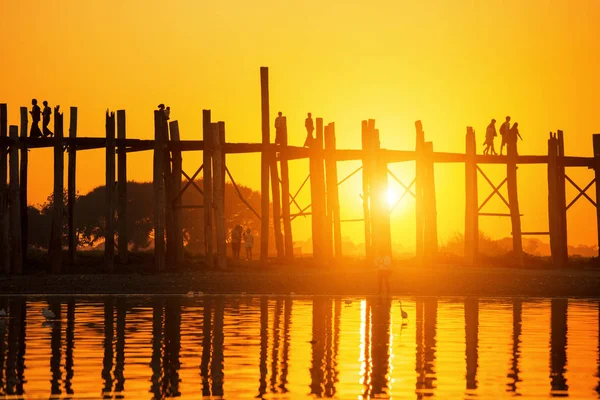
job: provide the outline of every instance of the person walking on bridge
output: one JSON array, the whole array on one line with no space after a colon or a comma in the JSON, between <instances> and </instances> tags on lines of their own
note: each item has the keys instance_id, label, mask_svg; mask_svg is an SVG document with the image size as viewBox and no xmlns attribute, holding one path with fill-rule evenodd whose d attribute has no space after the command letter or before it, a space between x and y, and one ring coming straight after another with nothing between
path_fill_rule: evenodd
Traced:
<instances>
[{"instance_id":1,"label":"person walking on bridge","mask_svg":"<svg viewBox=\"0 0 600 400\"><path fill-rule=\"evenodd\" d=\"M507 115L505 122L501 125L500 129L500 133L502 141L501 144L500 155L502 155L503 149L505 145L507 145L508 141L508 137L510 128L510 123L511 117Z\"/></svg>"},{"instance_id":2,"label":"person walking on bridge","mask_svg":"<svg viewBox=\"0 0 600 400\"><path fill-rule=\"evenodd\" d=\"M283 133L284 124L284 120L282 115L282 111L278 112L278 116L275 120L275 129L276 133L275 138L275 144L280 144Z\"/></svg>"},{"instance_id":3,"label":"person walking on bridge","mask_svg":"<svg viewBox=\"0 0 600 400\"><path fill-rule=\"evenodd\" d=\"M37 99L32 99L32 109L30 113L32 117L32 123L30 133L30 137L34 138L38 138L42 137L42 133L39 127L40 118L41 110L37 103Z\"/></svg>"},{"instance_id":4,"label":"person walking on bridge","mask_svg":"<svg viewBox=\"0 0 600 400\"><path fill-rule=\"evenodd\" d=\"M509 139L508 137L509 142L513 145L515 150L515 154L518 155L517 146L518 139L523 140L519 132L518 128L518 124L519 123L515 122L509 132Z\"/></svg>"},{"instance_id":5,"label":"person walking on bridge","mask_svg":"<svg viewBox=\"0 0 600 400\"><path fill-rule=\"evenodd\" d=\"M313 138L314 125L311 113L309 112L306 119L305 120L305 127L307 132L307 136L304 143L304 147L311 147L312 143L314 139Z\"/></svg>"},{"instance_id":6,"label":"person walking on bridge","mask_svg":"<svg viewBox=\"0 0 600 400\"><path fill-rule=\"evenodd\" d=\"M484 144L486 146L483 152L484 155L488 155L491 150L491 155L497 155L497 154L494 147L494 140L497 135L495 126L496 120L492 119L490 124L487 126L486 133L486 138Z\"/></svg>"},{"instance_id":7,"label":"person walking on bridge","mask_svg":"<svg viewBox=\"0 0 600 400\"><path fill-rule=\"evenodd\" d=\"M44 109L43 107L42 116L42 121L43 129L42 127L43 136L46 137L52 137L54 133L49 130L48 126L50 122L50 117L52 113L52 111L50 107L49 106L47 101L43 101Z\"/></svg>"}]
</instances>

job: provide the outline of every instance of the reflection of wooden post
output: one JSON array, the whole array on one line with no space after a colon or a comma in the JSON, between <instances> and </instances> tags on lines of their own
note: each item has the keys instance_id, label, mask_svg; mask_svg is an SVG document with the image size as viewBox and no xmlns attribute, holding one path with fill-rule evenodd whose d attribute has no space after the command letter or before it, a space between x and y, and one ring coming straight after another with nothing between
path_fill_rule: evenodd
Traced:
<instances>
[{"instance_id":1,"label":"reflection of wooden post","mask_svg":"<svg viewBox=\"0 0 600 400\"><path fill-rule=\"evenodd\" d=\"M268 262L269 220L269 151L266 149L270 142L270 127L269 106L268 67L260 67L261 91L261 105L262 139L263 147L261 153L261 230L260 243L261 241L260 255L261 265L266 266Z\"/></svg>"},{"instance_id":2,"label":"reflection of wooden post","mask_svg":"<svg viewBox=\"0 0 600 400\"><path fill-rule=\"evenodd\" d=\"M10 184L9 188L10 224L11 238L10 236L12 273L17 274L22 274L22 260L21 223L20 212L19 189L19 160L18 158L19 130L18 126L10 126L10 137L11 141L10 150Z\"/></svg>"},{"instance_id":3,"label":"reflection of wooden post","mask_svg":"<svg viewBox=\"0 0 600 400\"><path fill-rule=\"evenodd\" d=\"M8 136L7 113L7 104L0 104L0 141L3 141L0 147L0 260L6 274L10 273L9 235L8 200L7 175L7 163L6 142L4 142Z\"/></svg>"},{"instance_id":4,"label":"reflection of wooden post","mask_svg":"<svg viewBox=\"0 0 600 400\"><path fill-rule=\"evenodd\" d=\"M115 113L107 111L106 118L106 203L106 216L105 239L105 272L114 272L114 218L115 214L114 201L115 171Z\"/></svg>"},{"instance_id":5,"label":"reflection of wooden post","mask_svg":"<svg viewBox=\"0 0 600 400\"><path fill-rule=\"evenodd\" d=\"M516 260L519 265L522 265L522 241L520 213L518 201L517 180L517 157L516 138L512 138L512 135L509 135L509 139L507 147L507 179L508 193L510 209L512 229L513 245L513 250Z\"/></svg>"},{"instance_id":6,"label":"reflection of wooden post","mask_svg":"<svg viewBox=\"0 0 600 400\"><path fill-rule=\"evenodd\" d=\"M127 215L128 211L127 206L127 158L125 141L126 137L126 115L125 110L117 110L117 136L120 141L118 148L118 171L117 175L118 205L118 252L120 264L126 265L128 261L128 242L129 244L127 229Z\"/></svg>"},{"instance_id":7,"label":"reflection of wooden post","mask_svg":"<svg viewBox=\"0 0 600 400\"><path fill-rule=\"evenodd\" d=\"M204 228L205 250L205 263L207 267L212 268L213 264L212 226L212 209L213 205L212 182L212 137L211 110L203 110L203 141L204 145L203 156L203 180L204 214Z\"/></svg>"},{"instance_id":8,"label":"reflection of wooden post","mask_svg":"<svg viewBox=\"0 0 600 400\"><path fill-rule=\"evenodd\" d=\"M215 212L215 226L216 236L217 258L217 266L222 269L226 268L226 240L224 207L224 193L223 180L222 155L223 149L220 140L220 131L225 131L225 126L224 122L212 123L213 131L213 170L214 174L213 179L213 189Z\"/></svg>"},{"instance_id":9,"label":"reflection of wooden post","mask_svg":"<svg viewBox=\"0 0 600 400\"><path fill-rule=\"evenodd\" d=\"M557 170L557 210L559 214L560 232L560 240L559 244L560 248L561 264L566 267L568 260L567 220L566 199L566 183L564 157L564 140L563 131L559 130L557 131L558 147Z\"/></svg>"},{"instance_id":10,"label":"reflection of wooden post","mask_svg":"<svg viewBox=\"0 0 600 400\"><path fill-rule=\"evenodd\" d=\"M369 150L371 141L368 126L368 121L362 121L361 131L362 153L362 175L363 197L364 228L365 234L365 256L367 260L370 260L372 256L371 235L371 219L369 203L370 191L370 155Z\"/></svg>"},{"instance_id":11,"label":"reflection of wooden post","mask_svg":"<svg viewBox=\"0 0 600 400\"><path fill-rule=\"evenodd\" d=\"M63 114L59 112L59 108L55 106L54 113L54 182L53 205L53 215L49 250L52 270L53 273L60 273L62 266L62 249L63 207L64 169L63 146Z\"/></svg>"},{"instance_id":12,"label":"reflection of wooden post","mask_svg":"<svg viewBox=\"0 0 600 400\"><path fill-rule=\"evenodd\" d=\"M548 162L547 166L548 182L548 212L549 230L550 246L553 264L556 266L560 265L561 259L560 254L560 250L558 246L560 242L560 230L558 224L558 214L557 209L558 205L557 196L557 157L558 151L557 144L557 140L551 132L548 141Z\"/></svg>"},{"instance_id":13,"label":"reflection of wooden post","mask_svg":"<svg viewBox=\"0 0 600 400\"><path fill-rule=\"evenodd\" d=\"M424 239L427 257L437 254L438 249L437 232L437 217L436 202L435 181L433 155L433 146L432 142L424 142L425 176L425 194L424 198L425 208L425 216Z\"/></svg>"},{"instance_id":14,"label":"reflection of wooden post","mask_svg":"<svg viewBox=\"0 0 600 400\"><path fill-rule=\"evenodd\" d=\"M162 132L164 123L164 112L155 109L154 114L155 138L153 160L154 169L153 170L153 184L155 200L154 214L155 246L154 252L155 258L155 267L157 271L162 271L165 267L165 241L164 234L165 224L164 203L165 199L163 175L164 169L163 163L164 161L164 137Z\"/></svg>"},{"instance_id":15,"label":"reflection of wooden post","mask_svg":"<svg viewBox=\"0 0 600 400\"><path fill-rule=\"evenodd\" d=\"M287 124L286 117L283 117L283 125L282 129L281 142L280 146L285 150L280 153L281 181L282 216L284 233L284 245L286 261L288 262L292 262L294 258L293 251L293 242L290 213L290 201L289 166L285 151L288 145Z\"/></svg>"},{"instance_id":16,"label":"reflection of wooden post","mask_svg":"<svg viewBox=\"0 0 600 400\"><path fill-rule=\"evenodd\" d=\"M20 128L21 147L20 168L20 197L22 240L23 265L27 265L28 233L28 220L27 208L28 165L28 148L27 144L28 126L28 111L26 107L21 107L20 110L21 123Z\"/></svg>"},{"instance_id":17,"label":"reflection of wooden post","mask_svg":"<svg viewBox=\"0 0 600 400\"><path fill-rule=\"evenodd\" d=\"M423 154L424 142L424 133L421 120L415 121L416 133L416 145L415 178L416 228L416 254L417 258L422 259L424 252L424 194L424 158Z\"/></svg>"},{"instance_id":18,"label":"reflection of wooden post","mask_svg":"<svg viewBox=\"0 0 600 400\"><path fill-rule=\"evenodd\" d=\"M475 159L476 151L476 142L475 133L472 127L467 127L466 142L465 180L466 205L465 212L465 234L464 238L465 244L465 264L470 265L475 264L478 252L478 241L479 237L478 226L478 199L477 176L477 167Z\"/></svg>"},{"instance_id":19,"label":"reflection of wooden post","mask_svg":"<svg viewBox=\"0 0 600 400\"><path fill-rule=\"evenodd\" d=\"M340 220L340 215L339 194L337 182L338 177L337 170L337 163L335 157L336 144L335 129L335 123L330 123L325 133L326 167L327 183L327 206L328 212L333 223L333 234L335 254L335 259L341 259L342 255L341 225Z\"/></svg>"},{"instance_id":20,"label":"reflection of wooden post","mask_svg":"<svg viewBox=\"0 0 600 400\"><path fill-rule=\"evenodd\" d=\"M593 141L594 163L594 171L596 183L595 185L597 208L596 206L597 229L598 242L597 242L599 249L599 256L600 254L600 134L593 134Z\"/></svg>"},{"instance_id":21,"label":"reflection of wooden post","mask_svg":"<svg viewBox=\"0 0 600 400\"><path fill-rule=\"evenodd\" d=\"M67 189L67 198L68 234L68 244L69 266L73 266L76 262L77 234L75 224L76 181L76 146L75 141L77 134L77 107L70 107L70 115L69 136L70 142L68 148L68 166Z\"/></svg>"},{"instance_id":22,"label":"reflection of wooden post","mask_svg":"<svg viewBox=\"0 0 600 400\"><path fill-rule=\"evenodd\" d=\"M310 157L310 170L312 214L312 228L313 250L313 256L316 261L322 261L327 253L327 245L324 232L325 226L324 222L326 217L325 189L323 159L323 118L316 118L316 136L311 148Z\"/></svg>"},{"instance_id":23,"label":"reflection of wooden post","mask_svg":"<svg viewBox=\"0 0 600 400\"><path fill-rule=\"evenodd\" d=\"M174 246L175 250L175 261L178 265L183 262L184 255L183 242L182 213L182 203L181 196L179 196L174 204L172 199L180 193L182 184L182 153L181 149L178 145L180 141L180 134L178 125L178 121L171 121L169 124L171 139L171 141L174 145L171 151L172 159L172 192L169 203L166 206L174 208L174 238L175 242Z\"/></svg>"}]
</instances>

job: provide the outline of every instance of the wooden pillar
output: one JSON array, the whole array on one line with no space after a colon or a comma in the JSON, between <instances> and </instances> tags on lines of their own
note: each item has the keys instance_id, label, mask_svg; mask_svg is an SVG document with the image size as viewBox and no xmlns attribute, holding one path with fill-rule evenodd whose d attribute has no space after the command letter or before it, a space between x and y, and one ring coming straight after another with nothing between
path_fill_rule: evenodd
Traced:
<instances>
[{"instance_id":1,"label":"wooden pillar","mask_svg":"<svg viewBox=\"0 0 600 400\"><path fill-rule=\"evenodd\" d=\"M68 226L68 244L69 268L75 264L76 260L76 253L78 241L75 222L76 187L76 147L75 140L77 136L77 107L70 107L70 114L69 137L70 140L68 148L68 165L67 188L67 204Z\"/></svg>"},{"instance_id":2,"label":"wooden pillar","mask_svg":"<svg viewBox=\"0 0 600 400\"><path fill-rule=\"evenodd\" d=\"M523 260L522 255L522 241L521 226L520 213L518 201L517 178L517 154L516 141L509 137L507 148L507 175L508 197L510 208L513 244L513 251L518 265L522 265Z\"/></svg>"},{"instance_id":3,"label":"wooden pillar","mask_svg":"<svg viewBox=\"0 0 600 400\"><path fill-rule=\"evenodd\" d=\"M369 151L371 155L372 164L371 175L370 205L371 211L371 228L373 256L392 256L390 221L389 206L387 194L388 188L388 182L387 161L381 155L379 130L374 128L374 120L371 129L371 146Z\"/></svg>"},{"instance_id":4,"label":"wooden pillar","mask_svg":"<svg viewBox=\"0 0 600 400\"><path fill-rule=\"evenodd\" d=\"M600 179L600 133L596 134L593 134L593 141L594 163L594 171L596 183L595 186L597 208L596 206L597 226L597 230L599 253L600 257L600 183L599 185Z\"/></svg>"},{"instance_id":5,"label":"wooden pillar","mask_svg":"<svg viewBox=\"0 0 600 400\"><path fill-rule=\"evenodd\" d=\"M284 243L285 257L287 262L291 262L294 260L293 247L293 242L290 212L290 203L289 199L290 195L289 169L288 161L286 157L286 149L288 145L287 124L286 118L284 115L280 147L284 147L284 151L280 152L281 180L282 217L284 233Z\"/></svg>"},{"instance_id":6,"label":"wooden pillar","mask_svg":"<svg viewBox=\"0 0 600 400\"><path fill-rule=\"evenodd\" d=\"M560 250L559 246L561 234L558 219L558 212L557 185L558 181L557 176L557 166L558 144L556 138L551 131L548 141L548 162L547 166L548 184L548 212L549 232L550 246L552 259L554 266L559 266L561 262Z\"/></svg>"},{"instance_id":7,"label":"wooden pillar","mask_svg":"<svg viewBox=\"0 0 600 400\"><path fill-rule=\"evenodd\" d=\"M341 221L340 217L339 194L337 182L338 178L337 169L337 162L335 156L336 146L335 127L335 123L330 123L325 131L325 153L326 175L327 197L328 223L332 223L334 250L335 259L341 260L342 256Z\"/></svg>"},{"instance_id":8,"label":"wooden pillar","mask_svg":"<svg viewBox=\"0 0 600 400\"><path fill-rule=\"evenodd\" d=\"M213 178L213 186L215 222L217 257L217 267L221 269L226 269L226 235L225 224L224 201L223 171L222 158L223 148L221 144L221 131L225 132L225 126L224 122L212 123L213 131L213 159L212 157L214 177Z\"/></svg>"},{"instance_id":9,"label":"wooden pillar","mask_svg":"<svg viewBox=\"0 0 600 400\"><path fill-rule=\"evenodd\" d=\"M268 243L269 239L268 235L269 227L269 154L268 146L270 143L270 127L269 104L268 67L260 67L261 91L261 111L262 133L262 140L263 148L261 154L261 232L260 243L261 241L260 255L261 265L266 266L268 262Z\"/></svg>"},{"instance_id":10,"label":"wooden pillar","mask_svg":"<svg viewBox=\"0 0 600 400\"><path fill-rule=\"evenodd\" d=\"M175 202L167 205L174 208L174 219L175 261L177 264L181 264L184 258L183 239L182 216L182 201L180 195ZM172 191L171 200L180 193L182 185L182 152L180 148L176 146L171 150L172 160ZM172 144L178 144L180 141L180 134L178 125L178 121L171 121L169 124L171 139Z\"/></svg>"},{"instance_id":11,"label":"wooden pillar","mask_svg":"<svg viewBox=\"0 0 600 400\"><path fill-rule=\"evenodd\" d=\"M565 154L564 147L564 136L562 130L558 130L557 133L558 156L557 161L557 196L559 217L560 229L561 233L560 240L560 252L562 265L566 267L568 260L568 240L567 229L566 188L565 167L564 158Z\"/></svg>"},{"instance_id":12,"label":"wooden pillar","mask_svg":"<svg viewBox=\"0 0 600 400\"><path fill-rule=\"evenodd\" d=\"M371 138L368 127L368 121L362 121L361 132L362 153L363 157L362 162L362 176L363 198L363 203L365 242L365 256L368 261L372 258L371 227L371 216L369 203L370 193L370 154L369 150L371 141L370 138Z\"/></svg>"},{"instance_id":13,"label":"wooden pillar","mask_svg":"<svg viewBox=\"0 0 600 400\"><path fill-rule=\"evenodd\" d=\"M159 110L154 110L155 139L154 143L153 168L154 210L155 250L154 248L155 260L155 267L158 272L165 270L165 240L164 236L165 222L164 205L165 207L165 199L163 175L164 171L164 137L163 133L164 119L164 113Z\"/></svg>"},{"instance_id":14,"label":"wooden pillar","mask_svg":"<svg viewBox=\"0 0 600 400\"><path fill-rule=\"evenodd\" d=\"M168 144L169 140L169 128L168 121L164 117L163 122L162 131L164 144L163 151L164 162L163 163L163 177L165 192L165 222L166 244L166 253L167 267L171 267L175 257L174 223L174 214L172 204L172 190L171 157Z\"/></svg>"},{"instance_id":15,"label":"wooden pillar","mask_svg":"<svg viewBox=\"0 0 600 400\"><path fill-rule=\"evenodd\" d=\"M212 211L213 205L212 182L212 139L211 110L203 110L203 140L204 144L203 157L203 171L204 223L205 253L205 263L208 268L212 268L213 266L212 223Z\"/></svg>"},{"instance_id":16,"label":"wooden pillar","mask_svg":"<svg viewBox=\"0 0 600 400\"><path fill-rule=\"evenodd\" d=\"M10 137L11 141L10 150L10 185L9 189L10 227L10 244L11 248L10 259L13 274L21 274L23 266L22 247L20 207L19 178L19 160L18 156L19 150L19 126L10 126Z\"/></svg>"},{"instance_id":17,"label":"wooden pillar","mask_svg":"<svg viewBox=\"0 0 600 400\"><path fill-rule=\"evenodd\" d=\"M424 157L423 153L424 145L424 133L421 120L415 121L416 135L416 149L415 176L415 200L416 222L416 255L418 259L422 259L424 252L424 223L425 219L424 206L424 186L425 182L424 177Z\"/></svg>"},{"instance_id":18,"label":"wooden pillar","mask_svg":"<svg viewBox=\"0 0 600 400\"><path fill-rule=\"evenodd\" d=\"M433 256L437 254L438 250L437 225L437 210L435 184L434 166L433 157L433 146L432 142L425 142L424 145L425 175L424 179L425 183L425 194L424 198L425 208L425 220L424 233L425 253L429 256Z\"/></svg>"},{"instance_id":19,"label":"wooden pillar","mask_svg":"<svg viewBox=\"0 0 600 400\"><path fill-rule=\"evenodd\" d=\"M281 201L279 181L279 176L276 157L274 155L270 160L271 187L272 197L273 219L273 229L275 240L277 256L278 261L281 262L284 260L284 249L283 236L281 228Z\"/></svg>"},{"instance_id":20,"label":"wooden pillar","mask_svg":"<svg viewBox=\"0 0 600 400\"><path fill-rule=\"evenodd\" d=\"M127 229L128 222L127 217L128 210L127 207L128 203L127 196L127 157L125 141L126 139L126 114L125 110L117 110L117 138L119 139L117 159L117 183L118 199L117 203L118 231L118 254L120 264L124 265L128 263L128 247L129 239Z\"/></svg>"},{"instance_id":21,"label":"wooden pillar","mask_svg":"<svg viewBox=\"0 0 600 400\"><path fill-rule=\"evenodd\" d=\"M20 169L20 183L19 187L20 191L21 224L23 265L27 265L28 233L28 206L27 202L28 198L27 194L28 178L28 147L27 143L28 127L28 111L26 107L20 107L20 114L21 123L20 130L21 146Z\"/></svg>"},{"instance_id":22,"label":"wooden pillar","mask_svg":"<svg viewBox=\"0 0 600 400\"><path fill-rule=\"evenodd\" d=\"M64 169L63 146L63 114L59 112L59 107L55 107L54 112L54 178L53 207L53 213L50 244L49 249L50 260L52 273L60 273L62 269L62 238L64 198L63 189L64 191Z\"/></svg>"},{"instance_id":23,"label":"wooden pillar","mask_svg":"<svg viewBox=\"0 0 600 400\"><path fill-rule=\"evenodd\" d=\"M478 196L477 173L477 167L475 158L476 154L476 142L475 133L472 127L467 127L466 142L465 179L465 233L464 237L465 245L465 265L474 265L478 256L478 242L479 238L478 219Z\"/></svg>"},{"instance_id":24,"label":"wooden pillar","mask_svg":"<svg viewBox=\"0 0 600 400\"><path fill-rule=\"evenodd\" d=\"M11 270L10 265L9 242L9 229L8 206L7 166L7 146L6 141L8 137L7 108L7 104L0 104L0 190L0 262L6 274L10 274Z\"/></svg>"},{"instance_id":25,"label":"wooden pillar","mask_svg":"<svg viewBox=\"0 0 600 400\"><path fill-rule=\"evenodd\" d=\"M115 245L114 240L114 225L115 208L114 204L115 182L115 113L107 111L106 116L106 179L105 183L106 195L106 211L105 242L105 264L104 271L110 273L114 271L114 249Z\"/></svg>"},{"instance_id":26,"label":"wooden pillar","mask_svg":"<svg viewBox=\"0 0 600 400\"><path fill-rule=\"evenodd\" d=\"M310 181L311 183L312 225L313 256L316 261L323 261L327 253L327 247L326 238L324 233L326 216L325 188L323 158L323 118L316 118L316 136L310 149Z\"/></svg>"}]
</instances>

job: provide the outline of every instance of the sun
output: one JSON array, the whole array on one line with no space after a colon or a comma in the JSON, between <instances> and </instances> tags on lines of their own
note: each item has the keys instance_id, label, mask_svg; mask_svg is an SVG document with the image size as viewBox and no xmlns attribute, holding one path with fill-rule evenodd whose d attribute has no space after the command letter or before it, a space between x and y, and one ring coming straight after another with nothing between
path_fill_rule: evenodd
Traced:
<instances>
[{"instance_id":1,"label":"sun","mask_svg":"<svg viewBox=\"0 0 600 400\"><path fill-rule=\"evenodd\" d=\"M387 191L387 202L390 209L391 210L396 204L399 199L399 195L398 191L393 188L388 188Z\"/></svg>"}]
</instances>

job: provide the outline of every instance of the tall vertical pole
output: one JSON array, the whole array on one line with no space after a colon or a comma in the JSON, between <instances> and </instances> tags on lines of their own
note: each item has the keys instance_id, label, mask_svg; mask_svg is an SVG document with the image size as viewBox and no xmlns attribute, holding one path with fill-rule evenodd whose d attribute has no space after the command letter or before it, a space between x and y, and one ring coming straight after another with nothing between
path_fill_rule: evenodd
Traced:
<instances>
[{"instance_id":1,"label":"tall vertical pole","mask_svg":"<svg viewBox=\"0 0 600 400\"><path fill-rule=\"evenodd\" d=\"M507 149L507 179L508 193L510 209L512 229L513 247L513 251L518 265L522 265L523 260L522 255L522 241L521 226L520 213L518 201L517 180L517 151L516 138L513 138L510 133Z\"/></svg>"},{"instance_id":2,"label":"tall vertical pole","mask_svg":"<svg viewBox=\"0 0 600 400\"><path fill-rule=\"evenodd\" d=\"M180 134L178 125L178 121L171 121L169 124L171 138L171 142L175 145L171 150L172 158L172 194L170 198L172 199L180 193L182 184L182 153L181 148L176 146L180 141ZM178 197L174 204L171 200L166 206L174 208L174 218L175 262L180 265L183 261L184 256L183 241L182 214L181 204L182 206L181 196Z\"/></svg>"},{"instance_id":3,"label":"tall vertical pole","mask_svg":"<svg viewBox=\"0 0 600 400\"><path fill-rule=\"evenodd\" d=\"M475 133L472 127L467 127L466 142L465 180L465 255L465 263L468 265L474 265L476 261L478 253L478 241L479 237L478 226L478 199L477 176L477 167L475 158L476 154L476 142Z\"/></svg>"},{"instance_id":4,"label":"tall vertical pole","mask_svg":"<svg viewBox=\"0 0 600 400\"><path fill-rule=\"evenodd\" d=\"M105 272L110 273L114 271L114 222L115 210L114 206L115 168L115 113L107 111L106 118L106 181L105 185L106 193L106 216L105 239Z\"/></svg>"},{"instance_id":5,"label":"tall vertical pole","mask_svg":"<svg viewBox=\"0 0 600 400\"><path fill-rule=\"evenodd\" d=\"M171 158L168 144L169 140L169 126L165 116L163 123L162 131L164 144L163 153L164 161L163 165L164 169L163 174L163 178L165 190L165 217L166 247L166 258L170 264L166 267L170 267L175 257L175 250L174 246L175 242L173 229L174 223L174 218L173 207L171 206L172 198L172 177Z\"/></svg>"},{"instance_id":6,"label":"tall vertical pole","mask_svg":"<svg viewBox=\"0 0 600 400\"><path fill-rule=\"evenodd\" d=\"M310 149L310 174L311 192L312 214L312 226L313 254L315 261L323 261L327 253L327 245L324 232L325 228L324 222L326 218L325 188L323 158L323 118L316 118L316 132L315 139Z\"/></svg>"},{"instance_id":7,"label":"tall vertical pole","mask_svg":"<svg viewBox=\"0 0 600 400\"><path fill-rule=\"evenodd\" d=\"M225 132L225 126L224 122L212 123L213 129L213 159L212 157L214 177L213 178L213 190L215 210L215 226L216 236L217 258L217 267L221 269L226 269L226 236L225 225L224 202L223 170L222 165L222 156L223 148L221 144L221 131Z\"/></svg>"},{"instance_id":8,"label":"tall vertical pole","mask_svg":"<svg viewBox=\"0 0 600 400\"><path fill-rule=\"evenodd\" d=\"M596 201L597 205L596 209L597 223L597 230L599 253L600 257L600 183L599 185L600 179L600 133L596 134L593 134L593 141L594 163L594 171L596 183L595 187L596 195Z\"/></svg>"},{"instance_id":9,"label":"tall vertical pole","mask_svg":"<svg viewBox=\"0 0 600 400\"><path fill-rule=\"evenodd\" d=\"M70 140L68 148L68 166L67 189L68 240L68 245L69 267L74 265L76 261L77 237L75 222L76 185L76 145L75 141L77 134L77 107L70 107L70 114L69 137Z\"/></svg>"},{"instance_id":10,"label":"tall vertical pole","mask_svg":"<svg viewBox=\"0 0 600 400\"><path fill-rule=\"evenodd\" d=\"M365 256L367 260L371 259L372 252L371 239L371 220L369 203L370 191L370 159L369 155L370 141L370 137L367 120L362 121L361 130L362 154L363 155L362 164L363 209L364 216L363 217L364 221L365 243Z\"/></svg>"},{"instance_id":11,"label":"tall vertical pole","mask_svg":"<svg viewBox=\"0 0 600 400\"><path fill-rule=\"evenodd\" d=\"M12 273L17 274L22 274L22 263L23 259L22 254L20 204L19 195L19 161L18 157L19 149L19 126L10 126L10 137L11 141L10 148L10 180L9 185L10 229L11 233L10 238L10 244L11 248L10 261L12 268Z\"/></svg>"},{"instance_id":12,"label":"tall vertical pole","mask_svg":"<svg viewBox=\"0 0 600 400\"><path fill-rule=\"evenodd\" d=\"M153 158L153 184L155 200L154 211L155 249L154 248L155 260L155 269L160 272L165 269L165 240L164 236L165 222L164 206L165 200L164 183L163 179L164 167L164 137L163 133L164 119L164 112L155 109L154 114L155 138L155 142Z\"/></svg>"},{"instance_id":13,"label":"tall vertical pole","mask_svg":"<svg viewBox=\"0 0 600 400\"><path fill-rule=\"evenodd\" d=\"M277 164L277 160L274 153L270 159L270 173L272 198L273 218L273 229L275 240L278 261L281 262L284 260L284 248L283 237L281 227L281 203L278 168Z\"/></svg>"},{"instance_id":14,"label":"tall vertical pole","mask_svg":"<svg viewBox=\"0 0 600 400\"><path fill-rule=\"evenodd\" d=\"M260 255L261 265L266 266L268 262L269 222L269 154L268 146L270 143L270 127L269 104L269 92L268 71L267 67L260 67L261 93L261 111L262 133L262 140L263 148L261 154L261 232L260 243L261 241Z\"/></svg>"},{"instance_id":15,"label":"tall vertical pole","mask_svg":"<svg viewBox=\"0 0 600 400\"><path fill-rule=\"evenodd\" d=\"M567 231L566 188L565 167L564 158L565 154L564 147L564 137L562 129L557 131L558 147L557 170L557 196L559 217L561 236L560 246L561 262L563 266L566 266L568 261L568 238Z\"/></svg>"},{"instance_id":16,"label":"tall vertical pole","mask_svg":"<svg viewBox=\"0 0 600 400\"><path fill-rule=\"evenodd\" d=\"M433 146L432 142L425 142L424 147L426 169L425 167L425 189L426 190L425 201L426 214L425 219L425 230L424 235L427 255L430 256L437 254L438 250L437 225L437 210L435 184L434 166L433 157Z\"/></svg>"},{"instance_id":17,"label":"tall vertical pole","mask_svg":"<svg viewBox=\"0 0 600 400\"><path fill-rule=\"evenodd\" d=\"M211 122L211 110L203 110L203 140L204 144L203 157L203 171L204 223L205 253L205 263L208 268L212 268L213 266L212 220L213 201L212 186L212 138L213 134Z\"/></svg>"},{"instance_id":18,"label":"tall vertical pole","mask_svg":"<svg viewBox=\"0 0 600 400\"><path fill-rule=\"evenodd\" d=\"M28 111L26 107L20 107L20 118L21 122L20 129L21 146L20 169L20 186L19 184L20 191L22 242L23 265L27 265L28 233L28 212L27 202L28 198L27 194L28 178L28 147L27 143L28 127Z\"/></svg>"},{"instance_id":19,"label":"tall vertical pole","mask_svg":"<svg viewBox=\"0 0 600 400\"><path fill-rule=\"evenodd\" d=\"M128 246L129 240L127 230L127 211L127 157L125 139L126 141L126 114L125 110L117 110L117 137L119 141L117 159L117 181L118 201L117 205L118 227L118 255L120 264L125 265L128 261Z\"/></svg>"},{"instance_id":20,"label":"tall vertical pole","mask_svg":"<svg viewBox=\"0 0 600 400\"><path fill-rule=\"evenodd\" d=\"M285 258L287 262L292 262L294 258L293 251L293 242L290 212L290 203L289 199L290 195L289 168L286 152L288 144L287 125L286 117L283 117L283 122L281 142L280 146L282 146L283 150L280 154L281 180L282 217L283 221Z\"/></svg>"},{"instance_id":21,"label":"tall vertical pole","mask_svg":"<svg viewBox=\"0 0 600 400\"><path fill-rule=\"evenodd\" d=\"M62 269L62 238L64 198L63 192L64 188L64 168L63 145L63 114L59 112L59 107L55 107L54 112L54 175L53 214L50 244L49 249L52 273L60 273Z\"/></svg>"},{"instance_id":22,"label":"tall vertical pole","mask_svg":"<svg viewBox=\"0 0 600 400\"><path fill-rule=\"evenodd\" d=\"M423 154L424 144L424 133L421 120L415 121L416 135L416 151L415 174L415 184L416 236L416 255L418 259L422 259L424 252L424 182L424 158Z\"/></svg>"},{"instance_id":23,"label":"tall vertical pole","mask_svg":"<svg viewBox=\"0 0 600 400\"><path fill-rule=\"evenodd\" d=\"M0 261L6 274L10 274L9 233L8 202L7 171L7 147L6 140L8 137L7 112L7 104L0 104L0 190Z\"/></svg>"},{"instance_id":24,"label":"tall vertical pole","mask_svg":"<svg viewBox=\"0 0 600 400\"><path fill-rule=\"evenodd\" d=\"M335 127L335 123L330 123L325 133L326 174L327 190L327 208L329 216L328 221L332 221L333 227L333 238L335 254L335 258L339 260L342 258L341 221L340 216L339 194L337 182L338 177L337 170L337 162L335 156L336 146Z\"/></svg>"},{"instance_id":25,"label":"tall vertical pole","mask_svg":"<svg viewBox=\"0 0 600 400\"><path fill-rule=\"evenodd\" d=\"M558 144L556 138L551 131L548 141L548 162L547 166L548 184L548 210L549 232L551 254L553 263L555 266L559 266L561 262L559 243L560 243L560 239L559 212L558 207L559 203L557 197L557 191L558 175L557 166Z\"/></svg>"},{"instance_id":26,"label":"tall vertical pole","mask_svg":"<svg viewBox=\"0 0 600 400\"><path fill-rule=\"evenodd\" d=\"M372 179L370 203L372 212L372 233L375 251L374 256L392 256L390 220L389 206L387 194L388 190L388 170L387 161L381 155L380 135L378 130L373 127L372 132L372 147L370 151L372 156L372 163L373 167L372 172Z\"/></svg>"}]
</instances>

